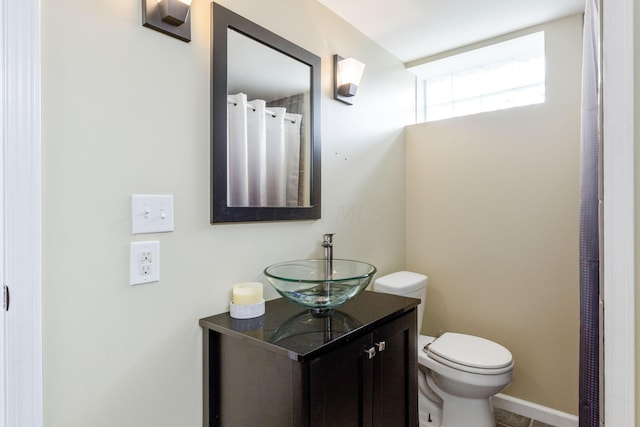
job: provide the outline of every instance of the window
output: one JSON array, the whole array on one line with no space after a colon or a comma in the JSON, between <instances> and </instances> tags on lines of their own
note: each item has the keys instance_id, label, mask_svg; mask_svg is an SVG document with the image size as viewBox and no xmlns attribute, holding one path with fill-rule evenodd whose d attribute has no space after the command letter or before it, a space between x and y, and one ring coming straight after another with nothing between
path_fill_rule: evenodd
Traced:
<instances>
[{"instance_id":1,"label":"window","mask_svg":"<svg viewBox=\"0 0 640 427\"><path fill-rule=\"evenodd\" d=\"M418 121L433 121L453 117L540 103L545 101L545 75L544 32L539 32L529 35L451 56L409 68L417 77Z\"/></svg>"}]
</instances>

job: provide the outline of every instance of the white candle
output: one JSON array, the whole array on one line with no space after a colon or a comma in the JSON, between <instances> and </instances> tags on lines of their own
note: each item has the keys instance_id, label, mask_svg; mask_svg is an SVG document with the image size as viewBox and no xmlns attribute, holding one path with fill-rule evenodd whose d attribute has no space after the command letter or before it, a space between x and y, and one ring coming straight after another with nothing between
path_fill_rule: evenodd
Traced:
<instances>
[{"instance_id":1,"label":"white candle","mask_svg":"<svg viewBox=\"0 0 640 427\"><path fill-rule=\"evenodd\" d=\"M232 302L237 305L248 305L260 303L263 299L263 284L260 282L244 282L233 285L233 289Z\"/></svg>"}]
</instances>

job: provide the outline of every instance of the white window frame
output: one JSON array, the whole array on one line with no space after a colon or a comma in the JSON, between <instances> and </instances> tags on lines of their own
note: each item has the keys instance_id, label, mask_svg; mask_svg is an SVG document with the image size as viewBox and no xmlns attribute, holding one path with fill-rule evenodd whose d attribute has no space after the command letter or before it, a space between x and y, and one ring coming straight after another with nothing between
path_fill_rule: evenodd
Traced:
<instances>
[{"instance_id":1,"label":"white window frame","mask_svg":"<svg viewBox=\"0 0 640 427\"><path fill-rule=\"evenodd\" d=\"M515 62L523 59L541 57L545 63L545 30L537 30L504 40L489 42L483 46L448 54L441 54L420 64L409 66L408 70L416 75L416 122L428 122L523 106L536 104L544 102L545 83L546 79L544 65L542 69L542 80L521 86L507 87L501 89L484 87L482 83L473 86L478 89L490 90L468 94L467 98L457 96L453 93L456 89L456 76L472 73L476 77L485 70L500 64L514 66ZM484 105L485 100L498 95L508 93L521 92L528 88L536 88L542 91L542 100L531 101L522 103L516 102L509 106L491 107ZM449 80L449 88L452 92L451 97L436 104L429 104L429 92L427 88L429 84L445 78ZM450 115L434 118L427 113L432 107L440 107L451 108ZM456 106L466 102L476 102L481 104L480 108L473 108L468 112L455 111ZM516 77L512 70L511 77Z\"/></svg>"}]
</instances>

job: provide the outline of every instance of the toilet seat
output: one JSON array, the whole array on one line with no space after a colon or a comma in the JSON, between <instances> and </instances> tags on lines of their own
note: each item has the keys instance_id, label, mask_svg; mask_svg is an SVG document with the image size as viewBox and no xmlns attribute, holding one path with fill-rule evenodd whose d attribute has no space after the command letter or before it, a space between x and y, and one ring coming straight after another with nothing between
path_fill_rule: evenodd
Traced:
<instances>
[{"instance_id":1,"label":"toilet seat","mask_svg":"<svg viewBox=\"0 0 640 427\"><path fill-rule=\"evenodd\" d=\"M511 353L504 347L490 340L474 336L450 332L442 335L427 345L424 350L430 358L442 364L465 372L492 375L501 374L510 371L513 367L513 361Z\"/></svg>"}]
</instances>

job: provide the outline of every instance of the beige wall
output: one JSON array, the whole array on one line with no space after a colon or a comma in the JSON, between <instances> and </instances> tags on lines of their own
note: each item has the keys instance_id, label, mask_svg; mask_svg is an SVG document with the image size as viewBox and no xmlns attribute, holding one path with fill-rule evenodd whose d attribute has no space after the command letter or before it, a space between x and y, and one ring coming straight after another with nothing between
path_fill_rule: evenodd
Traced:
<instances>
[{"instance_id":1,"label":"beige wall","mask_svg":"<svg viewBox=\"0 0 640 427\"><path fill-rule=\"evenodd\" d=\"M210 1L193 0L192 42L187 44L141 26L140 0L51 0L42 2L43 240L44 417L46 427L201 426L201 333L197 319L227 310L233 282L264 279L260 271L271 263L296 258L321 256L321 234L336 231L335 256L366 260L376 265L382 275L405 267L404 127L413 117L413 80L400 62L313 0L225 0L222 4L322 57L322 130L323 216L319 221L217 225L209 225ZM136 193L175 195L175 233L131 236L130 195ZM354 107L331 100L331 60L334 53L357 58L368 65ZM160 240L161 256L161 282L134 287L128 286L130 241ZM266 299L276 298L275 292L266 284Z\"/></svg>"},{"instance_id":2,"label":"beige wall","mask_svg":"<svg viewBox=\"0 0 640 427\"><path fill-rule=\"evenodd\" d=\"M581 47L582 15L576 15L545 25L547 61L547 101L543 104L411 126L407 129L407 268L429 275L423 334L435 335L442 331L454 331L478 335L500 342L512 351L516 364L514 382L504 393L572 414L577 414L579 314L578 259L579 155Z\"/></svg>"}]
</instances>

